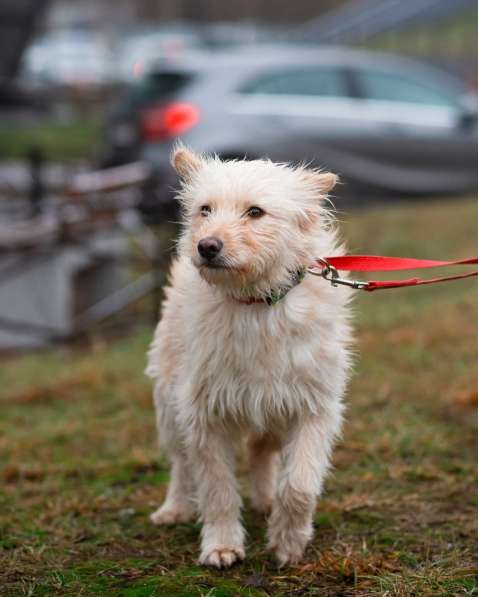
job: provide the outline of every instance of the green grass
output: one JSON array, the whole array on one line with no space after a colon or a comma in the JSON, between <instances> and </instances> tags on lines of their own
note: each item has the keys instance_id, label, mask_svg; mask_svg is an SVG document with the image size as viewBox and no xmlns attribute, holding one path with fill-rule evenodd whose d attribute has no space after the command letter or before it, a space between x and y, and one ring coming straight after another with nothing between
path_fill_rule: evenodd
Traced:
<instances>
[{"instance_id":1,"label":"green grass","mask_svg":"<svg viewBox=\"0 0 478 597\"><path fill-rule=\"evenodd\" d=\"M415 596L469 595L478 593L478 281L468 280L438 286L359 295L355 307L358 335L356 372L348 394L348 416L343 440L334 454L334 472L329 478L315 518L316 534L302 565L281 571L264 548L264 521L246 507L244 516L248 534L247 561L227 571L213 571L196 567L199 527L196 523L161 529L148 523L148 513L163 499L168 476L167 467L157 454L149 383L142 373L151 330L144 330L125 340L92 346L90 350L60 349L5 360L0 371L0 595L226 596L384 595ZM353 251L445 258L478 255L478 201L455 199L371 210L348 215L343 229Z\"/></svg>"},{"instance_id":2,"label":"green grass","mask_svg":"<svg viewBox=\"0 0 478 597\"><path fill-rule=\"evenodd\" d=\"M0 159L24 159L33 147L37 147L42 150L46 159L53 161L62 161L66 160L91 157L100 137L101 131L101 122L97 119L90 118L80 121L76 121L66 124L55 122L46 122L39 124L20 126L18 121L11 125L1 124L0 129Z\"/></svg>"}]
</instances>

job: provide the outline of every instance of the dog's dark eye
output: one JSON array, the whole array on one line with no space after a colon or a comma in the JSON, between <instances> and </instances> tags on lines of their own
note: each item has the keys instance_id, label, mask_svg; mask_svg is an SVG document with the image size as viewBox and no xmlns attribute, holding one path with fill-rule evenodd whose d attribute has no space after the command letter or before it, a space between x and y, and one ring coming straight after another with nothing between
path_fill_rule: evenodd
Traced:
<instances>
[{"instance_id":1,"label":"dog's dark eye","mask_svg":"<svg viewBox=\"0 0 478 597\"><path fill-rule=\"evenodd\" d=\"M258 218L264 215L266 213L262 209L256 206L252 206L247 210L246 214L250 217L254 218Z\"/></svg>"},{"instance_id":2,"label":"dog's dark eye","mask_svg":"<svg viewBox=\"0 0 478 597\"><path fill-rule=\"evenodd\" d=\"M211 213L211 207L208 205L202 205L200 209L200 212L201 216L206 217Z\"/></svg>"}]
</instances>

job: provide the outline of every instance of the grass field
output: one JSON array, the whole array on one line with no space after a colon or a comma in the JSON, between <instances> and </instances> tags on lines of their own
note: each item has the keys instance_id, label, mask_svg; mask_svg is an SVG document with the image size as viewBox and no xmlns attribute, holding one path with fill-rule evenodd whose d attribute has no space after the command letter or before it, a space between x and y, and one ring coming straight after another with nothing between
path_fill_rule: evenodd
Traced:
<instances>
[{"instance_id":1,"label":"grass field","mask_svg":"<svg viewBox=\"0 0 478 597\"><path fill-rule=\"evenodd\" d=\"M246 507L244 517L249 536L247 561L227 571L211 571L196 566L199 525L187 524L171 528L153 528L147 514L162 500L168 478L166 463L157 456L149 382L142 374L150 329L113 344L96 342L89 350L59 349L6 360L0 370L0 595L109 595L129 597L163 596L352 595L416 596L469 595L478 593L478 281L472 279L443 285L360 295L356 303L358 356L355 375L348 394L348 414L344 437L334 456L335 467L315 515L316 535L301 566L280 570L264 548L264 521ZM478 255L478 201L454 199L370 210L344 217L343 229L353 251L445 258Z\"/></svg>"}]
</instances>

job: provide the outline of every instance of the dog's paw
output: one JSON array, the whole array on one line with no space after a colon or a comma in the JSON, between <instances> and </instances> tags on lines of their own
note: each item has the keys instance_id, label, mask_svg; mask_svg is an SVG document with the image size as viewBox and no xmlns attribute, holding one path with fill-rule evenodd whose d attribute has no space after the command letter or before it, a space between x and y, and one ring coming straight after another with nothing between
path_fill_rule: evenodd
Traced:
<instances>
[{"instance_id":1,"label":"dog's paw","mask_svg":"<svg viewBox=\"0 0 478 597\"><path fill-rule=\"evenodd\" d=\"M298 564L302 560L305 549L305 546L302 546L297 543L290 545L282 544L274 545L269 543L268 548L273 551L280 567L287 566L292 566Z\"/></svg>"},{"instance_id":2,"label":"dog's paw","mask_svg":"<svg viewBox=\"0 0 478 597\"><path fill-rule=\"evenodd\" d=\"M288 526L285 528L269 528L269 534L268 549L274 552L277 560L280 566L292 565L296 565L302 560L307 544L311 537L312 533L308 528L301 529L300 527L294 528Z\"/></svg>"},{"instance_id":3,"label":"dog's paw","mask_svg":"<svg viewBox=\"0 0 478 597\"><path fill-rule=\"evenodd\" d=\"M244 550L242 547L234 546L219 546L202 552L198 562L202 565L211 566L218 568L225 568L229 567L237 561L243 560L245 556Z\"/></svg>"},{"instance_id":4,"label":"dog's paw","mask_svg":"<svg viewBox=\"0 0 478 597\"><path fill-rule=\"evenodd\" d=\"M170 525L189 522L194 519L194 512L191 508L175 506L165 504L150 515L151 522L156 525Z\"/></svg>"}]
</instances>

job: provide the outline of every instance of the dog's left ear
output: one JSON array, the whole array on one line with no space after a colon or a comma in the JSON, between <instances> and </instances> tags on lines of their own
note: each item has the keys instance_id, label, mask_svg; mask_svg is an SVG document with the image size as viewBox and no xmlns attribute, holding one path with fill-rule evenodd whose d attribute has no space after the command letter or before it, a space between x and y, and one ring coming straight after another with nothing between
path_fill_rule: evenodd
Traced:
<instances>
[{"instance_id":1,"label":"dog's left ear","mask_svg":"<svg viewBox=\"0 0 478 597\"><path fill-rule=\"evenodd\" d=\"M330 192L335 186L338 182L339 179L337 175L331 172L323 172L312 170L304 170L303 175L304 179L312 186L316 188L321 194L326 194Z\"/></svg>"},{"instance_id":2,"label":"dog's left ear","mask_svg":"<svg viewBox=\"0 0 478 597\"><path fill-rule=\"evenodd\" d=\"M171 158L171 163L181 178L187 182L191 180L192 176L201 168L202 162L201 158L196 154L184 146L181 145L174 149Z\"/></svg>"},{"instance_id":3,"label":"dog's left ear","mask_svg":"<svg viewBox=\"0 0 478 597\"><path fill-rule=\"evenodd\" d=\"M309 203L304 210L304 216L300 219L299 224L300 228L304 231L309 230L312 224L316 222L320 216L320 210L321 198L325 198L338 182L338 176L331 172L323 172L315 170L304 169L302 172L302 177L308 188L312 193L315 200L312 204Z\"/></svg>"}]
</instances>

